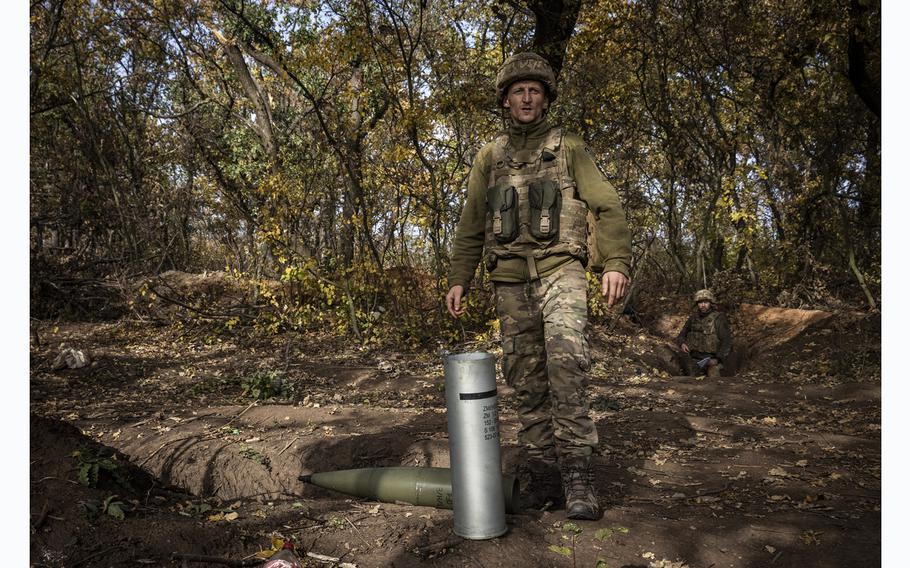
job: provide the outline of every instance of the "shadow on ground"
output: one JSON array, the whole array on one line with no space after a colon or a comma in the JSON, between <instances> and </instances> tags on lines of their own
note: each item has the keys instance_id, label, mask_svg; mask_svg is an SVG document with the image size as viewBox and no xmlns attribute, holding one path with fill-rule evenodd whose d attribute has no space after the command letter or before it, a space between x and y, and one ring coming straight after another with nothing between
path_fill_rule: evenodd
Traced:
<instances>
[{"instance_id":1,"label":"shadow on ground","mask_svg":"<svg viewBox=\"0 0 910 568\"><path fill-rule=\"evenodd\" d=\"M62 328L58 338L45 332L46 347L32 350L32 412L37 415L32 424L32 555L35 566L89 566L180 565L172 553L244 558L269 545L274 534L294 538L307 550L361 566L595 566L700 567L717 566L829 567L874 564L880 561L880 393L874 340L861 341L877 324L850 327L824 317L807 325L783 341L743 356L736 375L712 382L674 375L658 364L667 341L644 333L603 336L593 342L598 361L589 387L601 444L595 460L598 492L607 513L597 522L566 523L562 510L509 515L507 535L488 541L468 541L452 535L452 511L390 503L379 504L301 484L298 474L361 467L449 465L440 363L433 357L319 358L332 350L298 339L277 345L176 339L167 329L93 324ZM148 483L128 491L105 477L95 488L79 484L73 450L99 443L121 453ZM242 379L262 367L285 369L288 403L252 402L240 395ZM84 369L50 373L53 351L62 341L92 346L97 365ZM506 463L515 460L517 424L511 391L501 388L501 435ZM85 502L102 503L111 496L132 505L122 521L105 514L89 519Z\"/></svg>"}]
</instances>

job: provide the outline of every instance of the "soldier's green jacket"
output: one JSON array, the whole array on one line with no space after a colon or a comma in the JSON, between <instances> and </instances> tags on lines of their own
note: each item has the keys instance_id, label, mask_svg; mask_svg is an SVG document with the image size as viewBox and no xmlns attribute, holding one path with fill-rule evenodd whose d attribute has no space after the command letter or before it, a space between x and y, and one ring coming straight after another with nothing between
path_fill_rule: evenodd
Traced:
<instances>
[{"instance_id":1,"label":"soldier's green jacket","mask_svg":"<svg viewBox=\"0 0 910 568\"><path fill-rule=\"evenodd\" d=\"M575 179L579 198L587 203L588 207L596 216L596 241L604 265L603 272L618 271L629 277L632 252L630 231L617 192L601 173L580 137L566 133L563 142L566 148L569 174ZM467 198L457 228L453 247L449 277L449 286L461 285L467 288L483 253L486 212L486 193L491 166L491 151L495 140L483 147L477 154L468 179ZM513 125L508 130L511 146L516 150L534 148L542 144L552 124L544 119L534 125ZM494 282L523 282L529 279L527 262L521 258L500 259L489 277ZM537 260L537 269L540 276L547 276L574 259L570 256L561 253Z\"/></svg>"}]
</instances>

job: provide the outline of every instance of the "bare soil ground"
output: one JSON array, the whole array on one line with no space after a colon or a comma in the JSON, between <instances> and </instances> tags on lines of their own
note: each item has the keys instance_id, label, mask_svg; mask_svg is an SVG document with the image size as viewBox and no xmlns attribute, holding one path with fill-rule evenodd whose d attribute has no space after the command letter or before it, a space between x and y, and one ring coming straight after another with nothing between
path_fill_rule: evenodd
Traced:
<instances>
[{"instance_id":1,"label":"bare soil ground","mask_svg":"<svg viewBox=\"0 0 910 568\"><path fill-rule=\"evenodd\" d=\"M30 495L32 566L186 566L253 565L257 551L269 549L273 537L293 538L307 552L306 565L407 566L703 567L835 567L879 565L881 557L880 324L876 316L775 309L744 305L731 315L737 346L726 375L715 382L679 376L668 338L682 326L683 313L639 328L623 320L611 329L597 328L591 337L596 358L589 392L601 442L596 460L597 488L606 515L600 521L567 523L562 510L508 515L508 534L489 541L465 540L453 535L452 511L390 503L375 503L301 484L296 477L311 472L374 466L449 466L442 362L436 354L369 351L331 339L298 335L263 337L124 321L102 324L37 322L31 348ZM517 451L514 393L500 383L501 429L505 469L513 468ZM86 368L52 371L52 362L63 346L89 350L94 363ZM266 385L276 391L271 399L255 400L252 389ZM97 482L85 486L78 478L97 465Z\"/></svg>"}]
</instances>

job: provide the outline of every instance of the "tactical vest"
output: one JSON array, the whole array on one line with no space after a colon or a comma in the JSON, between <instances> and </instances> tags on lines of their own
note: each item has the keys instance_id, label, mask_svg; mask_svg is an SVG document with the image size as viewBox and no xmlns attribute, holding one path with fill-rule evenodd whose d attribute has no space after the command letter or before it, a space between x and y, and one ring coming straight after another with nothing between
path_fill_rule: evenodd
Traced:
<instances>
[{"instance_id":1,"label":"tactical vest","mask_svg":"<svg viewBox=\"0 0 910 568\"><path fill-rule=\"evenodd\" d=\"M721 314L717 311L713 311L703 317L697 314L693 315L690 322L690 328L686 336L686 342L690 350L702 353L707 353L716 354L720 346L720 341L716 329L716 323L717 319Z\"/></svg>"},{"instance_id":2,"label":"tactical vest","mask_svg":"<svg viewBox=\"0 0 910 568\"><path fill-rule=\"evenodd\" d=\"M576 258L586 265L588 260L587 241L587 204L577 198L577 187L574 179L569 175L561 128L551 128L540 147L517 151L510 146L508 133L499 136L494 143L491 155L492 164L486 195L487 206L485 240L487 270L492 270L500 258L523 258L527 260L531 279L538 279L535 260L556 254L567 254Z\"/></svg>"}]
</instances>

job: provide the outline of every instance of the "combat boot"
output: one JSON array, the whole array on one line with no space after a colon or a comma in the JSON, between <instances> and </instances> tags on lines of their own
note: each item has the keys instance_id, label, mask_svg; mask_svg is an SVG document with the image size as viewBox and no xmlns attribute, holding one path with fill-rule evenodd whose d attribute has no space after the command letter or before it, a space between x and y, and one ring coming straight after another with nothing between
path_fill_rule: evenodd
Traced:
<instances>
[{"instance_id":1,"label":"combat boot","mask_svg":"<svg viewBox=\"0 0 910 568\"><path fill-rule=\"evenodd\" d=\"M594 489L593 469L588 458L575 458L565 463L563 467L563 482L566 504L566 515L568 519L587 520L598 520L602 513Z\"/></svg>"},{"instance_id":2,"label":"combat boot","mask_svg":"<svg viewBox=\"0 0 910 568\"><path fill-rule=\"evenodd\" d=\"M706 375L707 375L707 378L712 379L719 378L720 376L721 365L719 362L712 365L709 364Z\"/></svg>"},{"instance_id":3,"label":"combat boot","mask_svg":"<svg viewBox=\"0 0 910 568\"><path fill-rule=\"evenodd\" d=\"M559 508L563 502L563 493L560 481L560 472L555 460L548 460L530 456L520 470L519 477L523 488L522 507L528 509L542 510L546 508Z\"/></svg>"}]
</instances>

